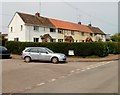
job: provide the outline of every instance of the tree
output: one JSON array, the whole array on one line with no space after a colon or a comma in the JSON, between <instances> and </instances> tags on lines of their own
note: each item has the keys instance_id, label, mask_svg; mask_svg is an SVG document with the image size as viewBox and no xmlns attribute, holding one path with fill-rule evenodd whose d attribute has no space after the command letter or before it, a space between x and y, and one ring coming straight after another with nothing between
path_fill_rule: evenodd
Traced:
<instances>
[{"instance_id":1,"label":"tree","mask_svg":"<svg viewBox=\"0 0 120 95\"><path fill-rule=\"evenodd\" d=\"M118 34L113 34L115 35L111 36L111 40L116 42L120 42L120 33L116 33Z\"/></svg>"}]
</instances>

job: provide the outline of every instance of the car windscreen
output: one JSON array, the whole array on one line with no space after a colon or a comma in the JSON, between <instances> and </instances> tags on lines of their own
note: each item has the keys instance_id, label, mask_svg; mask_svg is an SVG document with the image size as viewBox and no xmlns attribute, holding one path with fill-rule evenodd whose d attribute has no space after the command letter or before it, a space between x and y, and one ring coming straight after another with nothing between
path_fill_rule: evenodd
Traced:
<instances>
[{"instance_id":1,"label":"car windscreen","mask_svg":"<svg viewBox=\"0 0 120 95\"><path fill-rule=\"evenodd\" d=\"M0 51L6 50L8 49L2 46L0 46Z\"/></svg>"},{"instance_id":2,"label":"car windscreen","mask_svg":"<svg viewBox=\"0 0 120 95\"><path fill-rule=\"evenodd\" d=\"M53 51L47 48L44 48L50 53L55 53Z\"/></svg>"}]
</instances>

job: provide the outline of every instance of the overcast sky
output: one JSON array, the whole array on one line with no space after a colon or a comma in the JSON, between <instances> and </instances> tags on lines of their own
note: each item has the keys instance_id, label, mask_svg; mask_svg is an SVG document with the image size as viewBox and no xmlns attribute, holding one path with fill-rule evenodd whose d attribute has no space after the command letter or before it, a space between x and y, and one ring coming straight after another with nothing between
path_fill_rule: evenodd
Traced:
<instances>
[{"instance_id":1,"label":"overcast sky","mask_svg":"<svg viewBox=\"0 0 120 95\"><path fill-rule=\"evenodd\" d=\"M6 2L2 3L2 12L0 15L0 21L2 15L2 24L0 28L0 31L4 32L2 33L7 33L7 27L14 14L16 11L20 12L29 13L34 15L36 11L37 12L40 12L41 16L43 16L57 19L67 21L76 23L79 21L81 21L83 25L84 24L88 25L91 22L93 26L99 27L102 30L107 34L114 34L118 32L118 3L116 2L41 2L43 3L35 2ZM1 6L0 8L1 10Z\"/></svg>"}]
</instances>

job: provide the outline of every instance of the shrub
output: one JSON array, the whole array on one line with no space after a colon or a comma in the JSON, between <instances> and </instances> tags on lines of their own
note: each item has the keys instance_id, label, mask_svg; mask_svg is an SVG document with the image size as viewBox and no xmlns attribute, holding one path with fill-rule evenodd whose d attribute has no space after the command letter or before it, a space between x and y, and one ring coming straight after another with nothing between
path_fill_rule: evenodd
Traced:
<instances>
[{"instance_id":1,"label":"shrub","mask_svg":"<svg viewBox=\"0 0 120 95\"><path fill-rule=\"evenodd\" d=\"M109 54L120 54L120 43L118 42L107 42L107 46L109 51Z\"/></svg>"},{"instance_id":2,"label":"shrub","mask_svg":"<svg viewBox=\"0 0 120 95\"><path fill-rule=\"evenodd\" d=\"M14 54L21 54L23 50L27 47L46 47L52 50L57 53L65 53L63 54L68 55L68 51L70 50L74 50L75 57L76 56L89 56L94 55L98 56L103 57L108 55L108 53L112 53L116 54L120 53L120 49L118 49L118 44L116 43L99 42L83 43L85 42L77 43L64 43L56 42L48 43L44 42L46 43L42 43L26 42L20 42L8 41L7 43L6 41L6 46L10 52L12 52Z\"/></svg>"}]
</instances>

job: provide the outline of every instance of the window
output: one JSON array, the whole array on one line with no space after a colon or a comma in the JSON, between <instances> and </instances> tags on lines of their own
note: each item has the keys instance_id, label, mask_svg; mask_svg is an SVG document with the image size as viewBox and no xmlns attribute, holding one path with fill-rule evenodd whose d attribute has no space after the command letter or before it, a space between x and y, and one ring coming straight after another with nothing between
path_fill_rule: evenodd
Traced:
<instances>
[{"instance_id":1,"label":"window","mask_svg":"<svg viewBox=\"0 0 120 95\"><path fill-rule=\"evenodd\" d=\"M13 27L9 28L12 29L10 31L12 32L13 31Z\"/></svg>"},{"instance_id":2,"label":"window","mask_svg":"<svg viewBox=\"0 0 120 95\"><path fill-rule=\"evenodd\" d=\"M71 35L74 35L74 31L71 31Z\"/></svg>"},{"instance_id":3,"label":"window","mask_svg":"<svg viewBox=\"0 0 120 95\"><path fill-rule=\"evenodd\" d=\"M34 30L39 31L39 27L38 26L34 26Z\"/></svg>"},{"instance_id":4,"label":"window","mask_svg":"<svg viewBox=\"0 0 120 95\"><path fill-rule=\"evenodd\" d=\"M44 28L44 33L45 31L45 26Z\"/></svg>"},{"instance_id":5,"label":"window","mask_svg":"<svg viewBox=\"0 0 120 95\"><path fill-rule=\"evenodd\" d=\"M63 39L58 39L58 42L63 42Z\"/></svg>"},{"instance_id":6,"label":"window","mask_svg":"<svg viewBox=\"0 0 120 95\"><path fill-rule=\"evenodd\" d=\"M37 48L34 48L30 49L30 52L39 53L38 49Z\"/></svg>"},{"instance_id":7,"label":"window","mask_svg":"<svg viewBox=\"0 0 120 95\"><path fill-rule=\"evenodd\" d=\"M50 32L56 32L56 30L54 28L50 28Z\"/></svg>"},{"instance_id":8,"label":"window","mask_svg":"<svg viewBox=\"0 0 120 95\"><path fill-rule=\"evenodd\" d=\"M34 42L39 42L39 38L34 38Z\"/></svg>"},{"instance_id":9,"label":"window","mask_svg":"<svg viewBox=\"0 0 120 95\"><path fill-rule=\"evenodd\" d=\"M59 29L58 28L58 33L59 33L63 34L63 30Z\"/></svg>"},{"instance_id":10,"label":"window","mask_svg":"<svg viewBox=\"0 0 120 95\"><path fill-rule=\"evenodd\" d=\"M82 34L83 37L85 35L83 31Z\"/></svg>"},{"instance_id":11,"label":"window","mask_svg":"<svg viewBox=\"0 0 120 95\"><path fill-rule=\"evenodd\" d=\"M40 47L39 52L40 53L47 53L47 50L45 49L41 49Z\"/></svg>"},{"instance_id":12,"label":"window","mask_svg":"<svg viewBox=\"0 0 120 95\"><path fill-rule=\"evenodd\" d=\"M93 36L93 33L90 33L90 36Z\"/></svg>"},{"instance_id":13,"label":"window","mask_svg":"<svg viewBox=\"0 0 120 95\"><path fill-rule=\"evenodd\" d=\"M56 42L56 39L52 39L52 42Z\"/></svg>"},{"instance_id":14,"label":"window","mask_svg":"<svg viewBox=\"0 0 120 95\"><path fill-rule=\"evenodd\" d=\"M14 41L19 41L19 38L14 38Z\"/></svg>"},{"instance_id":15,"label":"window","mask_svg":"<svg viewBox=\"0 0 120 95\"><path fill-rule=\"evenodd\" d=\"M21 32L23 29L23 25L21 25Z\"/></svg>"},{"instance_id":16,"label":"window","mask_svg":"<svg viewBox=\"0 0 120 95\"><path fill-rule=\"evenodd\" d=\"M81 41L84 42L84 40Z\"/></svg>"}]
</instances>

